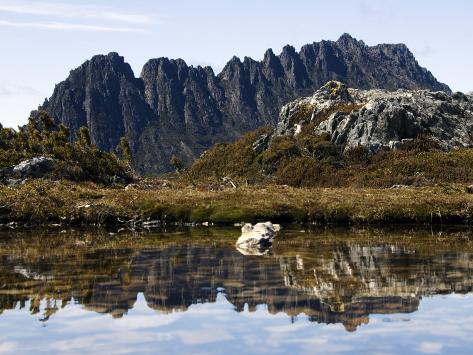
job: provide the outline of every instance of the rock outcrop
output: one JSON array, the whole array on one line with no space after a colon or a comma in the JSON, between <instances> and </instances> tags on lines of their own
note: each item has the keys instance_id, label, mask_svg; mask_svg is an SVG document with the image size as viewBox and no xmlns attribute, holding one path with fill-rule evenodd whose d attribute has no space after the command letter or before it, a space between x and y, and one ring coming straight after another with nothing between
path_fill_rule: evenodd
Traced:
<instances>
[{"instance_id":1,"label":"rock outcrop","mask_svg":"<svg viewBox=\"0 0 473 355\"><path fill-rule=\"evenodd\" d=\"M65 81L57 85L52 96L39 108L47 111L57 123L62 123L76 131L83 125L89 128L92 142L102 149L111 150L117 145L121 136L126 136L133 152L135 168L142 173L156 173L171 170L170 158L174 153L187 165L214 143L232 141L244 133L263 125L276 125L280 108L285 104L298 97L309 94L330 80L339 80L351 87L366 89L370 88L399 89L428 89L449 92L449 87L437 81L430 72L420 66L405 45L390 45L384 44L370 47L346 34L337 41L324 41L303 46L299 53L291 46L285 46L279 57L269 49L261 62L245 57L243 61L236 57L230 60L219 75L215 75L210 67L189 67L182 59L170 60L166 58L152 59L144 66L140 78L135 78L130 66L116 53L94 57L72 72Z\"/></svg>"},{"instance_id":2,"label":"rock outcrop","mask_svg":"<svg viewBox=\"0 0 473 355\"><path fill-rule=\"evenodd\" d=\"M314 93L313 96L299 99L282 108L276 134L281 135L295 135L308 127L316 134L329 133L332 142L348 149L363 145L374 153L383 148L397 148L421 135L426 135L443 150L473 146L473 97L458 92L451 94L440 91L418 90L407 90L403 89L395 91L379 90L363 90L347 88L343 83L331 81Z\"/></svg>"},{"instance_id":3,"label":"rock outcrop","mask_svg":"<svg viewBox=\"0 0 473 355\"><path fill-rule=\"evenodd\" d=\"M17 165L13 167L12 171L13 175L16 175L21 178L29 178L27 177L36 178L41 178L52 172L54 168L55 161L51 158L43 156L38 156L40 157L36 157L22 161Z\"/></svg>"}]
</instances>

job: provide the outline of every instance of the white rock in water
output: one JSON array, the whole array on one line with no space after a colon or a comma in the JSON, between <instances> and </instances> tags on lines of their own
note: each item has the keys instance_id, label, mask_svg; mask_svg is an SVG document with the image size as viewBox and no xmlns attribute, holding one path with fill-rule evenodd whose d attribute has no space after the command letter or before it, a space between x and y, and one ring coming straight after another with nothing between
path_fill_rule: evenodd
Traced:
<instances>
[{"instance_id":1,"label":"white rock in water","mask_svg":"<svg viewBox=\"0 0 473 355\"><path fill-rule=\"evenodd\" d=\"M266 247L270 246L272 243L276 233L280 231L281 228L279 224L273 224L270 222L263 223L258 223L253 226L249 223L245 224L242 228L242 234L236 243L236 246L240 248L245 248Z\"/></svg>"}]
</instances>

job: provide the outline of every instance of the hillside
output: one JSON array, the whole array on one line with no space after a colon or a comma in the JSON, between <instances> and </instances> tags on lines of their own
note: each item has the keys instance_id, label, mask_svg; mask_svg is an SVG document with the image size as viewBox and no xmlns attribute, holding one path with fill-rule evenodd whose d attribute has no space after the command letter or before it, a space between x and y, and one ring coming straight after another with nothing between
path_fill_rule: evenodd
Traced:
<instances>
[{"instance_id":1,"label":"hillside","mask_svg":"<svg viewBox=\"0 0 473 355\"><path fill-rule=\"evenodd\" d=\"M473 97L459 93L450 94L425 90L401 90L395 91L350 89L339 82L331 81L309 97L297 99L282 108L277 129L263 128L250 133L234 143L218 145L204 153L186 173L185 178L194 183L220 183L231 180L235 184L252 184L273 183L292 186L323 187L353 186L358 187L390 187L394 185L433 185L445 183L473 183Z\"/></svg>"},{"instance_id":2,"label":"hillside","mask_svg":"<svg viewBox=\"0 0 473 355\"><path fill-rule=\"evenodd\" d=\"M53 95L39 108L48 112L57 124L63 124L76 133L82 125L88 127L92 143L104 150L112 150L118 145L121 136L125 136L130 144L134 159L134 166L141 174L154 174L171 170L170 157L176 154L187 166L204 151L215 144L233 141L247 132L266 125L276 126L280 107L300 96L308 95L330 80L339 80L351 87L366 89L370 88L397 89L427 89L449 92L449 87L437 81L431 73L419 65L413 55L405 45L380 44L372 47L345 34L336 41L324 41L303 46L298 53L292 46L285 46L280 55L275 55L272 50L267 50L262 61L256 61L246 56L242 62L237 56L230 60L220 74L216 75L210 67L190 67L182 59L172 60L165 58L152 59L144 65L140 78L136 78L130 66L116 53L96 56L71 72L68 78L56 86Z\"/></svg>"}]
</instances>

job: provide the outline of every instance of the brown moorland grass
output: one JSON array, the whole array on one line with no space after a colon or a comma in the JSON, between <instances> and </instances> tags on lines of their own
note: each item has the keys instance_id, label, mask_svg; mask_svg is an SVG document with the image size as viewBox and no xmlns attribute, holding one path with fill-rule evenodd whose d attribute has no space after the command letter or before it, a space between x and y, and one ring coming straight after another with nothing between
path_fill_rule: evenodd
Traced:
<instances>
[{"instance_id":1,"label":"brown moorland grass","mask_svg":"<svg viewBox=\"0 0 473 355\"><path fill-rule=\"evenodd\" d=\"M219 191L210 191L204 188L186 187L170 184L166 187L150 185L146 180L126 190L122 187L105 187L92 183L77 183L66 181L31 180L18 187L0 186L0 224L15 221L30 224L81 224L114 225L130 220L140 221L153 220L169 223L198 223L207 222L222 224L268 220L285 223L300 223L378 224L409 223L422 224L469 224L473 222L473 195L465 192L465 185L452 184L432 187L417 187L396 189L362 188L296 188L272 185L230 188Z\"/></svg>"},{"instance_id":2,"label":"brown moorland grass","mask_svg":"<svg viewBox=\"0 0 473 355\"><path fill-rule=\"evenodd\" d=\"M409 144L405 144L401 149L391 150L382 150L372 155L362 146L345 151L330 141L330 137L324 134L316 135L310 130L295 136L284 136L274 137L267 149L260 153L253 151L252 145L260 134L267 134L271 132L267 129L252 132L233 143L219 145L206 151L182 176L191 184L222 183L224 178L231 179L234 183L242 185L249 184L259 185L270 184L289 185L294 187L323 188L357 187L362 188L389 188L394 185L425 186L434 186L438 184L473 184L473 148L459 148L447 152L440 150L428 136L422 135Z\"/></svg>"}]
</instances>

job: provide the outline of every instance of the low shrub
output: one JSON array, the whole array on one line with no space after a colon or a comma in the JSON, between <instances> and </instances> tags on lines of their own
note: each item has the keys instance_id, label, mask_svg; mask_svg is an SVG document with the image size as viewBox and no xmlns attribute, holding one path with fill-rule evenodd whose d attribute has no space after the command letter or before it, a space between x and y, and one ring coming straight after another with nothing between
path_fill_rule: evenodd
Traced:
<instances>
[{"instance_id":1,"label":"low shrub","mask_svg":"<svg viewBox=\"0 0 473 355\"><path fill-rule=\"evenodd\" d=\"M46 112L40 112L37 118L30 118L28 124L17 131L0 127L0 168L11 167L24 160L39 156L48 156L56 160L54 172L50 176L54 178L59 179L63 178L76 181L91 181L109 184L118 181L126 182L132 180L132 173L130 165L129 151L125 151L129 144L122 138L121 145L125 159L120 161L115 154L102 151L91 143L87 127L82 127L79 131L76 139L72 141L68 128L62 125L56 125Z\"/></svg>"},{"instance_id":2,"label":"low shrub","mask_svg":"<svg viewBox=\"0 0 473 355\"><path fill-rule=\"evenodd\" d=\"M193 178L194 185L212 180L221 182L221 177L228 176L236 181L254 184L274 183L299 187L341 187L345 186L364 187L389 187L396 185L430 186L441 183L473 183L473 148L463 148L447 152L440 150L437 143L424 134L410 142L406 142L401 148L395 150L383 149L372 155L364 145L345 150L331 142L327 134L316 135L313 129L306 128L298 135L272 138L267 148L258 154L251 148L261 131L248 134L243 138L231 144L219 145L209 150L189 168L188 172Z\"/></svg>"}]
</instances>

